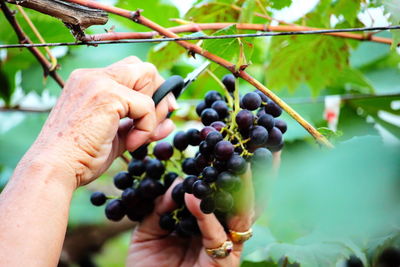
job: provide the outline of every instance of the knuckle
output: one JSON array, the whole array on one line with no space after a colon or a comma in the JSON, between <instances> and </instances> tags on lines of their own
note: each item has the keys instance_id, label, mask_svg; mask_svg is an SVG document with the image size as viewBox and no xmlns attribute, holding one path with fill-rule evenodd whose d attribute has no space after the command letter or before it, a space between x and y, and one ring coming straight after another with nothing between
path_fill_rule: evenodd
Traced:
<instances>
[{"instance_id":1,"label":"knuckle","mask_svg":"<svg viewBox=\"0 0 400 267\"><path fill-rule=\"evenodd\" d=\"M153 76L157 74L158 72L158 71L155 65L151 63L147 62L145 62L144 64L143 62L143 67L145 70L147 72Z\"/></svg>"},{"instance_id":2,"label":"knuckle","mask_svg":"<svg viewBox=\"0 0 400 267\"><path fill-rule=\"evenodd\" d=\"M126 60L131 61L142 61L136 56L135 56L131 55L133 56L128 56L126 59Z\"/></svg>"}]
</instances>

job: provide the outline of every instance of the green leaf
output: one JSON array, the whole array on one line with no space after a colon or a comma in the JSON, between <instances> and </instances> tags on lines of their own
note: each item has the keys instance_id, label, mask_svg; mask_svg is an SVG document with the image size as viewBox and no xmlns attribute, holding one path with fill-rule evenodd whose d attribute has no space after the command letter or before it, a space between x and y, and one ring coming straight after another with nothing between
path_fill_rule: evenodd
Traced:
<instances>
[{"instance_id":1,"label":"green leaf","mask_svg":"<svg viewBox=\"0 0 400 267\"><path fill-rule=\"evenodd\" d=\"M236 10L232 8L230 3L228 3L221 1L216 1L214 2L207 2L200 5L196 5L189 10L185 15L185 19L190 20L194 22L200 23L207 22L237 22L240 16L240 11Z\"/></svg>"},{"instance_id":2,"label":"green leaf","mask_svg":"<svg viewBox=\"0 0 400 267\"><path fill-rule=\"evenodd\" d=\"M282 9L291 5L292 4L292 0L270 0L271 4L271 7L278 10Z\"/></svg>"},{"instance_id":3,"label":"green leaf","mask_svg":"<svg viewBox=\"0 0 400 267\"><path fill-rule=\"evenodd\" d=\"M242 7L239 20L240 23L252 23L256 6L256 0L246 0L242 6Z\"/></svg>"},{"instance_id":4,"label":"green leaf","mask_svg":"<svg viewBox=\"0 0 400 267\"><path fill-rule=\"evenodd\" d=\"M174 42L163 42L153 47L150 51L147 57L148 61L152 63L160 70L166 69L170 69L176 62L180 57L182 55L186 52L186 50Z\"/></svg>"},{"instance_id":5,"label":"green leaf","mask_svg":"<svg viewBox=\"0 0 400 267\"><path fill-rule=\"evenodd\" d=\"M392 24L393 25L399 25L400 23L400 0L383 0L383 4L386 12L390 14L389 20ZM393 49L397 47L400 42L400 30L392 30L393 41L392 46Z\"/></svg>"},{"instance_id":6,"label":"green leaf","mask_svg":"<svg viewBox=\"0 0 400 267\"><path fill-rule=\"evenodd\" d=\"M349 57L348 46L344 40L337 38L325 36L293 36L286 38L277 38L273 40L271 50L272 57L266 74L269 79L268 86L274 90L278 90L286 87L293 91L303 82L307 84L311 87L314 96L318 95L322 89L331 84L337 79L348 66L348 55Z\"/></svg>"},{"instance_id":7,"label":"green leaf","mask_svg":"<svg viewBox=\"0 0 400 267\"><path fill-rule=\"evenodd\" d=\"M339 0L335 6L333 10L333 13L337 16L343 15L345 21L351 26L355 26L356 21L359 10L360 12L361 2L363 1L357 0Z\"/></svg>"}]
</instances>

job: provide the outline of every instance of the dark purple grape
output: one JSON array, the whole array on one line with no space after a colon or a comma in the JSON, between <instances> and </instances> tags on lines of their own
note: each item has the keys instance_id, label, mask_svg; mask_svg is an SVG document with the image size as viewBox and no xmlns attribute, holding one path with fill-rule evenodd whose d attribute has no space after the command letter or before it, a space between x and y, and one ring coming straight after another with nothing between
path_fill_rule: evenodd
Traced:
<instances>
[{"instance_id":1,"label":"dark purple grape","mask_svg":"<svg viewBox=\"0 0 400 267\"><path fill-rule=\"evenodd\" d=\"M184 196L185 192L183 188L183 183L180 183L176 184L172 191L171 195L173 200L179 205L182 205L184 202Z\"/></svg>"},{"instance_id":2,"label":"dark purple grape","mask_svg":"<svg viewBox=\"0 0 400 267\"><path fill-rule=\"evenodd\" d=\"M400 249L392 247L391 247L384 249L378 258L377 262L377 266L385 267L389 267L400 266Z\"/></svg>"},{"instance_id":3,"label":"dark purple grape","mask_svg":"<svg viewBox=\"0 0 400 267\"><path fill-rule=\"evenodd\" d=\"M215 121L217 122L213 122L210 126L212 127L219 132L221 132L224 127L226 127L226 124L224 122L220 121Z\"/></svg>"},{"instance_id":4,"label":"dark purple grape","mask_svg":"<svg viewBox=\"0 0 400 267\"><path fill-rule=\"evenodd\" d=\"M142 160L147 156L148 152L147 145L148 147L147 143L146 145L143 145L135 150L136 151L130 152L129 152L133 158L140 160Z\"/></svg>"},{"instance_id":5,"label":"dark purple grape","mask_svg":"<svg viewBox=\"0 0 400 267\"><path fill-rule=\"evenodd\" d=\"M205 181L201 180L197 180L193 185L192 190L193 195L197 198L199 199L203 199L211 195L212 194L212 190L211 188Z\"/></svg>"},{"instance_id":6,"label":"dark purple grape","mask_svg":"<svg viewBox=\"0 0 400 267\"><path fill-rule=\"evenodd\" d=\"M195 160L196 164L196 168L200 173L208 164L208 162L206 158L200 153L196 156Z\"/></svg>"},{"instance_id":7,"label":"dark purple grape","mask_svg":"<svg viewBox=\"0 0 400 267\"><path fill-rule=\"evenodd\" d=\"M227 74L222 78L222 82L225 86L228 91L228 92L233 93L235 90L235 76L232 74Z\"/></svg>"},{"instance_id":8,"label":"dark purple grape","mask_svg":"<svg viewBox=\"0 0 400 267\"><path fill-rule=\"evenodd\" d=\"M263 102L267 103L269 100L269 98L263 93L259 90L255 90L254 92L258 94L260 97L262 101Z\"/></svg>"},{"instance_id":9,"label":"dark purple grape","mask_svg":"<svg viewBox=\"0 0 400 267\"><path fill-rule=\"evenodd\" d=\"M217 178L219 173L217 169L211 166L210 166L203 168L202 174L203 180L208 183L212 183L212 182L216 181Z\"/></svg>"},{"instance_id":10,"label":"dark purple grape","mask_svg":"<svg viewBox=\"0 0 400 267\"><path fill-rule=\"evenodd\" d=\"M244 158L238 155L235 154L231 156L227 162L227 166L228 170L234 174L240 175L246 172L247 166L247 164Z\"/></svg>"},{"instance_id":11,"label":"dark purple grape","mask_svg":"<svg viewBox=\"0 0 400 267\"><path fill-rule=\"evenodd\" d=\"M198 179L198 177L193 175L188 175L183 181L183 188L186 193L192 194L192 191L193 185Z\"/></svg>"},{"instance_id":12,"label":"dark purple grape","mask_svg":"<svg viewBox=\"0 0 400 267\"><path fill-rule=\"evenodd\" d=\"M236 115L236 119L235 119L239 129L249 129L253 124L254 120L254 116L252 112L248 110L242 110Z\"/></svg>"},{"instance_id":13,"label":"dark purple grape","mask_svg":"<svg viewBox=\"0 0 400 267\"><path fill-rule=\"evenodd\" d=\"M275 119L275 127L279 129L283 135L287 130L287 123L284 121L280 119Z\"/></svg>"},{"instance_id":14,"label":"dark purple grape","mask_svg":"<svg viewBox=\"0 0 400 267\"><path fill-rule=\"evenodd\" d=\"M265 114L259 117L257 121L257 125L262 126L268 130L269 132L275 125L275 120L273 116L265 113Z\"/></svg>"},{"instance_id":15,"label":"dark purple grape","mask_svg":"<svg viewBox=\"0 0 400 267\"><path fill-rule=\"evenodd\" d=\"M144 178L140 183L138 189L142 197L150 199L154 199L159 196L165 193L166 189L160 182L160 181L150 178Z\"/></svg>"},{"instance_id":16,"label":"dark purple grape","mask_svg":"<svg viewBox=\"0 0 400 267\"><path fill-rule=\"evenodd\" d=\"M176 223L175 219L174 219L172 214L170 213L166 213L160 216L159 225L161 229L168 231L173 231L175 227Z\"/></svg>"},{"instance_id":17,"label":"dark purple grape","mask_svg":"<svg viewBox=\"0 0 400 267\"><path fill-rule=\"evenodd\" d=\"M256 146L260 146L264 145L267 141L269 136L268 132L264 127L260 126L255 126L251 129L249 138L251 139L249 143Z\"/></svg>"},{"instance_id":18,"label":"dark purple grape","mask_svg":"<svg viewBox=\"0 0 400 267\"><path fill-rule=\"evenodd\" d=\"M194 158L187 158L183 161L182 166L182 171L189 175L198 175L199 173L199 172L196 167L196 163Z\"/></svg>"},{"instance_id":19,"label":"dark purple grape","mask_svg":"<svg viewBox=\"0 0 400 267\"><path fill-rule=\"evenodd\" d=\"M240 181L240 178L236 177L236 176L229 172L226 171L219 174L217 179L216 182L218 188L221 188L227 191L229 191L233 190L238 182L238 178Z\"/></svg>"},{"instance_id":20,"label":"dark purple grape","mask_svg":"<svg viewBox=\"0 0 400 267\"><path fill-rule=\"evenodd\" d=\"M267 142L266 141L267 146L271 146L271 147L280 145L282 142L282 133L278 128L274 127L269 131L269 136Z\"/></svg>"},{"instance_id":21,"label":"dark purple grape","mask_svg":"<svg viewBox=\"0 0 400 267\"><path fill-rule=\"evenodd\" d=\"M129 163L128 167L128 171L130 175L134 176L138 176L142 175L145 171L146 170L145 165L142 160L133 160Z\"/></svg>"},{"instance_id":22,"label":"dark purple grape","mask_svg":"<svg viewBox=\"0 0 400 267\"><path fill-rule=\"evenodd\" d=\"M233 199L232 195L227 192L223 191L218 191L214 196L214 200L216 204L216 209L222 212L229 212L233 207Z\"/></svg>"},{"instance_id":23,"label":"dark purple grape","mask_svg":"<svg viewBox=\"0 0 400 267\"><path fill-rule=\"evenodd\" d=\"M105 214L108 219L114 221L120 221L125 215L126 209L121 200L117 199L114 199L107 203L105 210Z\"/></svg>"},{"instance_id":24,"label":"dark purple grape","mask_svg":"<svg viewBox=\"0 0 400 267\"><path fill-rule=\"evenodd\" d=\"M181 151L185 150L188 146L189 145L189 141L187 136L185 132L181 131L180 131L176 133L174 137L173 142L174 147Z\"/></svg>"},{"instance_id":25,"label":"dark purple grape","mask_svg":"<svg viewBox=\"0 0 400 267\"><path fill-rule=\"evenodd\" d=\"M200 135L200 131L196 129L189 129L186 134L188 138L189 144L193 146L198 146L202 140L201 139Z\"/></svg>"},{"instance_id":26,"label":"dark purple grape","mask_svg":"<svg viewBox=\"0 0 400 267\"><path fill-rule=\"evenodd\" d=\"M227 170L227 161L222 161L218 160L214 162L213 167L219 171L217 172L222 172Z\"/></svg>"},{"instance_id":27,"label":"dark purple grape","mask_svg":"<svg viewBox=\"0 0 400 267\"><path fill-rule=\"evenodd\" d=\"M215 157L219 160L228 160L232 155L234 151L234 146L228 141L223 141L225 140L218 142L215 146L214 151Z\"/></svg>"},{"instance_id":28,"label":"dark purple grape","mask_svg":"<svg viewBox=\"0 0 400 267\"><path fill-rule=\"evenodd\" d=\"M126 188L121 195L121 200L126 207L136 206L139 202L141 199L141 197L137 190L132 188Z\"/></svg>"},{"instance_id":29,"label":"dark purple grape","mask_svg":"<svg viewBox=\"0 0 400 267\"><path fill-rule=\"evenodd\" d=\"M133 185L133 178L128 174L130 173L126 172L123 171L118 173L114 176L114 185L119 189L123 190Z\"/></svg>"},{"instance_id":30,"label":"dark purple grape","mask_svg":"<svg viewBox=\"0 0 400 267\"><path fill-rule=\"evenodd\" d=\"M266 113L263 107L261 108L257 111L257 117L261 117L262 115L266 114Z\"/></svg>"},{"instance_id":31,"label":"dark purple grape","mask_svg":"<svg viewBox=\"0 0 400 267\"><path fill-rule=\"evenodd\" d=\"M173 148L171 144L167 142L160 142L155 145L153 152L155 157L160 160L168 160L173 154Z\"/></svg>"},{"instance_id":32,"label":"dark purple grape","mask_svg":"<svg viewBox=\"0 0 400 267\"><path fill-rule=\"evenodd\" d=\"M275 117L279 117L282 113L282 109L274 102L270 100L264 108L266 113L270 114Z\"/></svg>"},{"instance_id":33,"label":"dark purple grape","mask_svg":"<svg viewBox=\"0 0 400 267\"><path fill-rule=\"evenodd\" d=\"M165 171L165 167L160 160L156 159L151 159L146 162L146 173L148 177L155 179L160 179L162 175Z\"/></svg>"},{"instance_id":34,"label":"dark purple grape","mask_svg":"<svg viewBox=\"0 0 400 267\"><path fill-rule=\"evenodd\" d=\"M179 224L182 231L188 235L196 235L200 233L200 230L197 221L197 219L192 215L189 216L184 218L183 217Z\"/></svg>"},{"instance_id":35,"label":"dark purple grape","mask_svg":"<svg viewBox=\"0 0 400 267\"><path fill-rule=\"evenodd\" d=\"M93 192L90 198L91 203L95 206L99 206L104 205L107 199L106 195L102 192Z\"/></svg>"},{"instance_id":36,"label":"dark purple grape","mask_svg":"<svg viewBox=\"0 0 400 267\"><path fill-rule=\"evenodd\" d=\"M213 197L211 196L210 196L201 200L200 205L200 210L205 214L210 214L214 212L215 210L215 202Z\"/></svg>"},{"instance_id":37,"label":"dark purple grape","mask_svg":"<svg viewBox=\"0 0 400 267\"><path fill-rule=\"evenodd\" d=\"M265 148L258 148L253 152L252 159L252 163L256 164L256 165L268 167L272 162L273 158L271 151Z\"/></svg>"},{"instance_id":38,"label":"dark purple grape","mask_svg":"<svg viewBox=\"0 0 400 267\"><path fill-rule=\"evenodd\" d=\"M217 112L213 109L209 108L206 108L201 114L201 119L202 123L206 126L210 125L212 122L217 121L219 120L219 116Z\"/></svg>"},{"instance_id":39,"label":"dark purple grape","mask_svg":"<svg viewBox=\"0 0 400 267\"><path fill-rule=\"evenodd\" d=\"M229 114L229 110L226 102L222 100L217 100L219 101L215 101L211 106L211 108L215 110L218 114L219 115L219 119L221 120L225 119L228 115Z\"/></svg>"},{"instance_id":40,"label":"dark purple grape","mask_svg":"<svg viewBox=\"0 0 400 267\"><path fill-rule=\"evenodd\" d=\"M196 112L199 117L200 117L202 112L203 112L203 110L207 108L207 106L205 102L203 101L201 101L196 107Z\"/></svg>"},{"instance_id":41,"label":"dark purple grape","mask_svg":"<svg viewBox=\"0 0 400 267\"><path fill-rule=\"evenodd\" d=\"M207 106L207 107L211 107L214 102L219 100L223 100L223 98L221 94L219 92L215 91L211 90L213 91L206 92L208 93L205 96L205 102Z\"/></svg>"},{"instance_id":42,"label":"dark purple grape","mask_svg":"<svg viewBox=\"0 0 400 267\"><path fill-rule=\"evenodd\" d=\"M272 152L277 152L281 150L282 150L282 149L284 146L284 141L282 137L282 140L280 144L276 146L268 146L268 149Z\"/></svg>"},{"instance_id":43,"label":"dark purple grape","mask_svg":"<svg viewBox=\"0 0 400 267\"><path fill-rule=\"evenodd\" d=\"M147 199L142 199L137 205L129 207L126 212L127 217L132 221L139 221L143 220L144 217L149 214L154 210L154 202Z\"/></svg>"},{"instance_id":44,"label":"dark purple grape","mask_svg":"<svg viewBox=\"0 0 400 267\"><path fill-rule=\"evenodd\" d=\"M352 255L346 262L345 267L364 267L364 265L362 261L357 257L354 255Z\"/></svg>"},{"instance_id":45,"label":"dark purple grape","mask_svg":"<svg viewBox=\"0 0 400 267\"><path fill-rule=\"evenodd\" d=\"M210 126L205 126L200 132L200 136L202 140L205 140L208 134L213 131L217 131L216 130L214 127Z\"/></svg>"},{"instance_id":46,"label":"dark purple grape","mask_svg":"<svg viewBox=\"0 0 400 267\"><path fill-rule=\"evenodd\" d=\"M178 174L174 172L167 172L169 173L165 174L163 180L165 188L169 188L171 185L175 180L178 176Z\"/></svg>"},{"instance_id":47,"label":"dark purple grape","mask_svg":"<svg viewBox=\"0 0 400 267\"><path fill-rule=\"evenodd\" d=\"M209 147L213 147L219 142L223 140L223 137L221 133L216 131L213 131L208 134L205 140L205 141Z\"/></svg>"},{"instance_id":48,"label":"dark purple grape","mask_svg":"<svg viewBox=\"0 0 400 267\"><path fill-rule=\"evenodd\" d=\"M255 110L261 106L261 102L262 102L261 98L257 93L252 92L245 94L242 99L242 107L248 110Z\"/></svg>"},{"instance_id":49,"label":"dark purple grape","mask_svg":"<svg viewBox=\"0 0 400 267\"><path fill-rule=\"evenodd\" d=\"M213 152L213 147L208 145L206 141L202 141L200 144L199 149L200 153L208 160L212 160L213 156L212 154Z\"/></svg>"}]
</instances>

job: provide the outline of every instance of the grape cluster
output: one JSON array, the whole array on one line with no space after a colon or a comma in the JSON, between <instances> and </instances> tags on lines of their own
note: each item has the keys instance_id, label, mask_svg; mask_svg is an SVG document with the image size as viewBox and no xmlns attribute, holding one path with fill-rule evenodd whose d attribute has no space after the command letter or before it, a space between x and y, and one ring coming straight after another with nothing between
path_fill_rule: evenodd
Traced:
<instances>
[{"instance_id":1,"label":"grape cluster","mask_svg":"<svg viewBox=\"0 0 400 267\"><path fill-rule=\"evenodd\" d=\"M184 199L185 193L192 194L200 200L200 210L206 214L214 213L224 226L226 216L233 212L236 200L233 195L242 188L242 175L248 175L251 171L256 172L259 167L265 168L272 163L272 152L281 150L284 144L283 135L287 129L286 123L278 118L282 113L281 108L275 103L259 91L250 92L241 97L235 84L236 80L233 75L227 75L221 80L227 91L225 97L216 91L209 91L204 98L196 107L196 111L205 127L201 129L192 129L177 132L173 138L172 144L165 142L159 142L154 146L152 155L148 153L149 147L145 145L131 153L133 159L129 164L127 172L120 172L114 178L114 185L123 191L120 197L111 200L107 203L105 211L107 217L111 220L120 220L125 214L131 220L140 221L154 209L154 199L163 194L178 176L185 178L172 188L171 198L177 203L178 208L162 215L159 222L161 228L176 233L181 236L195 235L200 233L196 219L186 207ZM92 195L91 201L95 205L102 205L109 199L103 193L97 192ZM188 156L190 151L189 146L196 147L196 154Z\"/></svg>"}]
</instances>

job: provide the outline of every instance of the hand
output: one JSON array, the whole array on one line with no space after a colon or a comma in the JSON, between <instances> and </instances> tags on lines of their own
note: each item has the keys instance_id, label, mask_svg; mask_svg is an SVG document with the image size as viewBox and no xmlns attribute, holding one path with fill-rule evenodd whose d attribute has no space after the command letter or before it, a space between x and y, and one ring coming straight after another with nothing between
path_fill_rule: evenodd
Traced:
<instances>
[{"instance_id":1,"label":"hand","mask_svg":"<svg viewBox=\"0 0 400 267\"><path fill-rule=\"evenodd\" d=\"M80 69L73 72L67 82L57 103L53 109L38 138L26 157L31 159L39 157L47 163L58 166L62 172L70 172L77 187L88 183L100 175L106 170L116 157L128 149L132 151L146 142L161 139L167 136L174 128L172 121L165 118L169 112L176 108L176 103L172 94L167 96L156 108L151 98L155 90L162 84L163 80L153 65L141 62L137 57L129 57L105 68L93 69ZM121 121L125 117L130 119Z\"/></svg>"},{"instance_id":2,"label":"hand","mask_svg":"<svg viewBox=\"0 0 400 267\"><path fill-rule=\"evenodd\" d=\"M167 191L165 195L159 198L156 203L154 212L142 221L134 232L127 259L127 266L155 266L156 264L173 267L178 266L238 266L240 262L240 258L243 247L243 244L234 244L233 250L229 256L219 259L210 257L205 250L207 248L216 248L222 245L225 241L229 239L222 226L217 219L214 214L206 214L202 213L199 207L200 201L192 195L185 194L185 202L187 207L196 218L201 232L201 236L186 238L179 237L164 230L159 227L159 220L161 215L176 209L176 204L171 197L171 191L178 181L176 181ZM228 219L228 228L238 232L245 232L250 228L255 218L254 209L254 196L251 171L249 171L241 177L243 185L240 191L235 194L235 199L241 199L235 207L235 216Z\"/></svg>"}]
</instances>

